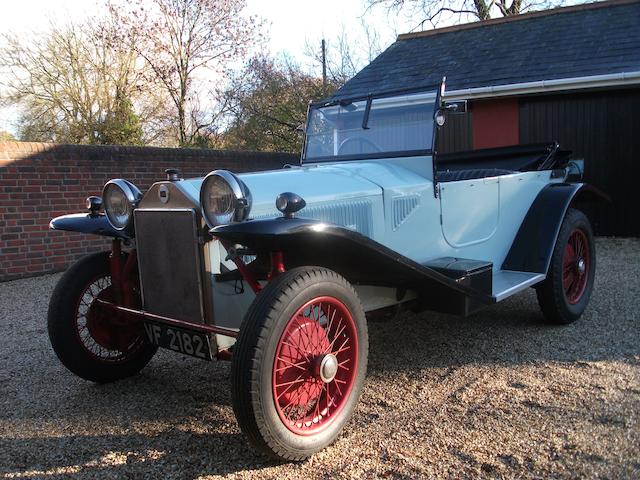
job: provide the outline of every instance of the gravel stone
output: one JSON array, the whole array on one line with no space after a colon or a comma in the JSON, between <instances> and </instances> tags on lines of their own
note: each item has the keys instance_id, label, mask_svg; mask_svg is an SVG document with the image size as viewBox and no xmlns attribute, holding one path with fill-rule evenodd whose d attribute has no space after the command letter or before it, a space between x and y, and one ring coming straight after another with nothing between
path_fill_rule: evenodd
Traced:
<instances>
[{"instance_id":1,"label":"gravel stone","mask_svg":"<svg viewBox=\"0 0 640 480\"><path fill-rule=\"evenodd\" d=\"M592 300L582 319L571 326L544 325L532 289L467 318L431 313L402 313L370 319L370 369L358 410L337 443L300 464L277 464L254 453L237 427L230 403L228 362L203 362L161 350L140 375L114 384L97 386L75 377L61 366L48 343L45 310L59 274L0 283L0 477L9 478L334 478L640 478L640 333L638 299L640 295L640 239L597 239L598 271Z\"/></svg>"}]
</instances>

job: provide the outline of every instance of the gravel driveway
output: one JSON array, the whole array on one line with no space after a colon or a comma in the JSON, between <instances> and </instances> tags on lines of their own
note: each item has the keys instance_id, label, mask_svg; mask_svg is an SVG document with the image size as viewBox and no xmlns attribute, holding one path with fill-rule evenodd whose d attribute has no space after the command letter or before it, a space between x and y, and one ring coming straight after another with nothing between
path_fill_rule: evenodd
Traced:
<instances>
[{"instance_id":1,"label":"gravel driveway","mask_svg":"<svg viewBox=\"0 0 640 480\"><path fill-rule=\"evenodd\" d=\"M4 478L60 477L187 478L223 476L245 478L449 477L564 478L640 478L640 330L638 300L640 296L640 240L602 239L598 241L598 271L592 303L580 322L564 327L543 325L533 290L465 319L446 315L401 313L395 318L371 320L369 330L371 339L369 376L356 415L336 444L301 464L274 464L253 453L239 431L230 406L229 363L200 361L161 351L139 376L115 384L99 386L84 382L62 368L49 346L45 325L48 299L59 274L0 284L0 476Z\"/></svg>"}]
</instances>

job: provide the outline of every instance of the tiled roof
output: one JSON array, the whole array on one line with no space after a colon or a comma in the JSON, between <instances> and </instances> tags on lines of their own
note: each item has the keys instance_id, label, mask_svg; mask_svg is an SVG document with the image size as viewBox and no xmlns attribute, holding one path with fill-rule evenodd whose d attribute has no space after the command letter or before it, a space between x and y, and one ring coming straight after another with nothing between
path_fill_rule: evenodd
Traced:
<instances>
[{"instance_id":1,"label":"tiled roof","mask_svg":"<svg viewBox=\"0 0 640 480\"><path fill-rule=\"evenodd\" d=\"M398 40L343 86L333 97L358 96L376 92L436 86L443 76L447 75L447 90L453 90L557 79L640 71L640 0L616 0L527 14L507 19L492 20L399 36Z\"/></svg>"}]
</instances>

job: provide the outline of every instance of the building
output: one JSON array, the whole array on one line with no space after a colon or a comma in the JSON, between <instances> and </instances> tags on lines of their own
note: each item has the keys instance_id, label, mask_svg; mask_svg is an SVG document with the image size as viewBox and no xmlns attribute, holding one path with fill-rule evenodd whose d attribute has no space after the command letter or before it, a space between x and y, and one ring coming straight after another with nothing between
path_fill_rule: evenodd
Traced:
<instances>
[{"instance_id":1,"label":"building","mask_svg":"<svg viewBox=\"0 0 640 480\"><path fill-rule=\"evenodd\" d=\"M614 204L597 212L593 220L598 234L640 237L640 202L638 198L640 175L640 0L614 0L549 10L402 35L392 45L335 93L338 98L411 88L434 88L447 75L447 100L468 100L469 114L451 116L442 133L439 151L449 152L521 144L558 141L562 147L574 151L574 158L585 159L585 179L610 195Z\"/></svg>"}]
</instances>

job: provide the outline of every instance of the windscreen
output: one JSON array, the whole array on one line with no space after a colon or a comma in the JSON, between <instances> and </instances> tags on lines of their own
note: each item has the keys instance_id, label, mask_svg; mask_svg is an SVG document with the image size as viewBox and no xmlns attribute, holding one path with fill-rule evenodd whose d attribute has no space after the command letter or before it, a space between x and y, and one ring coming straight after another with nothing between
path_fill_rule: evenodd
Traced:
<instances>
[{"instance_id":1,"label":"windscreen","mask_svg":"<svg viewBox=\"0 0 640 480\"><path fill-rule=\"evenodd\" d=\"M349 101L321 107L315 107L310 110L306 134L305 161L328 161L361 156L367 158L393 156L420 155L432 149L433 119L435 93L407 95L372 99L370 109L367 114L367 100Z\"/></svg>"}]
</instances>

